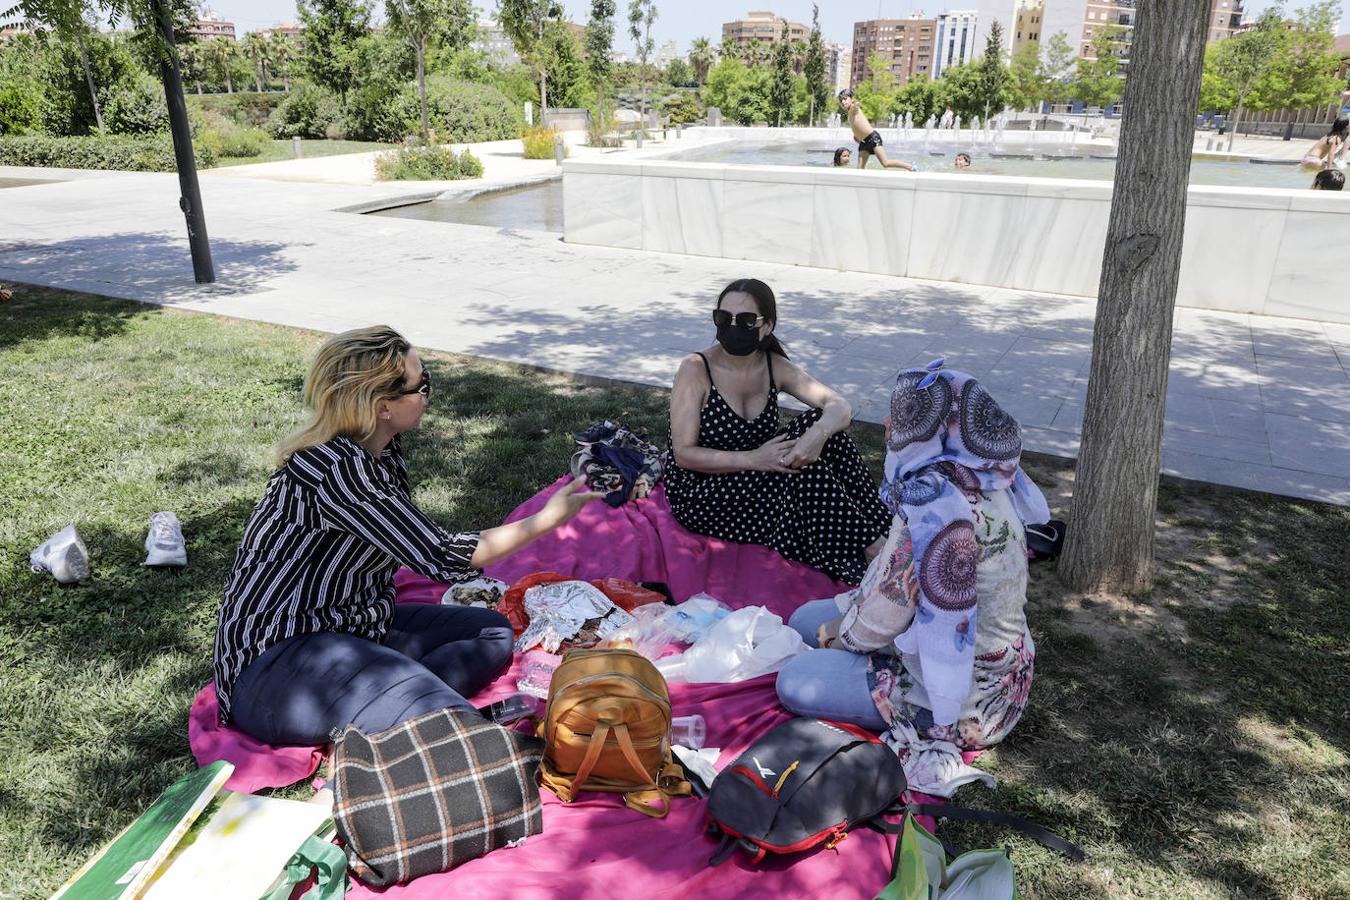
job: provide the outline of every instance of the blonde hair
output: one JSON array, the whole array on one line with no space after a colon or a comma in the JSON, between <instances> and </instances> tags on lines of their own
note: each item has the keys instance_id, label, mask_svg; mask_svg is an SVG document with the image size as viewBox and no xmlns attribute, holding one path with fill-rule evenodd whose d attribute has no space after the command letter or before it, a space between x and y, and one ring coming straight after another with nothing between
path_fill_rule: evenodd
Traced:
<instances>
[{"instance_id":1,"label":"blonde hair","mask_svg":"<svg viewBox=\"0 0 1350 900\"><path fill-rule=\"evenodd\" d=\"M304 402L314 415L309 423L280 442L276 449L278 467L284 467L296 452L323 444L337 436L347 436L359 442L373 434L377 428L376 405L378 400L393 396L403 387L405 376L405 358L412 346L403 336L388 326L374 326L349 331L330 337L319 349L304 381Z\"/></svg>"}]
</instances>

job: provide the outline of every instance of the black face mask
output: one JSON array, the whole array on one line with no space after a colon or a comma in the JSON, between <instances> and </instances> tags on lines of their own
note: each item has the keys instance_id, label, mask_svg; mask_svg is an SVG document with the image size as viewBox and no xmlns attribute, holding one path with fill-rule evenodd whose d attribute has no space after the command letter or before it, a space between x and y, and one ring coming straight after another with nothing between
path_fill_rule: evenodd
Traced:
<instances>
[{"instance_id":1,"label":"black face mask","mask_svg":"<svg viewBox=\"0 0 1350 900\"><path fill-rule=\"evenodd\" d=\"M744 328L734 324L718 327L716 337L718 342L727 353L737 357L750 355L760 348L762 343L758 328Z\"/></svg>"}]
</instances>

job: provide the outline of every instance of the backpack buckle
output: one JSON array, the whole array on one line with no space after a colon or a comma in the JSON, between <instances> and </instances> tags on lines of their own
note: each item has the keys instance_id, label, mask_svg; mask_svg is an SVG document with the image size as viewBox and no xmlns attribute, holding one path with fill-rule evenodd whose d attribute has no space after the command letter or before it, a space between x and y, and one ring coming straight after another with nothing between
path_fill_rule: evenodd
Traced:
<instances>
[{"instance_id":1,"label":"backpack buckle","mask_svg":"<svg viewBox=\"0 0 1350 900\"><path fill-rule=\"evenodd\" d=\"M848 837L848 832L844 830L840 830L824 844L825 849L834 849L844 840Z\"/></svg>"}]
</instances>

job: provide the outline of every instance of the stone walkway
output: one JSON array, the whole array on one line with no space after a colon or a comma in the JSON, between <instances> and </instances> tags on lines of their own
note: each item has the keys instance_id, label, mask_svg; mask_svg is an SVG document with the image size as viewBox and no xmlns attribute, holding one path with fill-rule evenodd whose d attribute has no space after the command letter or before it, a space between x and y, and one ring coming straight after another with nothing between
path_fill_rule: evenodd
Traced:
<instances>
[{"instance_id":1,"label":"stone walkway","mask_svg":"<svg viewBox=\"0 0 1350 900\"><path fill-rule=\"evenodd\" d=\"M0 280L50 285L325 331L387 321L421 346L616 379L668 386L681 355L712 343L709 310L718 290L732 278L751 274L769 282L780 295L780 332L795 360L850 398L860 419L877 423L885 415L888 386L897 368L939 356L977 375L1024 425L1029 449L1071 457L1076 451L1090 355L1092 300L835 271L568 245L552 234L356 215L335 210L410 193L408 186L320 184L215 175L201 181L219 283L201 288L193 283L174 175L107 174L74 181L0 190ZM1178 309L1163 459L1166 471L1186 478L1350 505L1350 326ZM42 177L36 170L0 168L0 177Z\"/></svg>"}]
</instances>

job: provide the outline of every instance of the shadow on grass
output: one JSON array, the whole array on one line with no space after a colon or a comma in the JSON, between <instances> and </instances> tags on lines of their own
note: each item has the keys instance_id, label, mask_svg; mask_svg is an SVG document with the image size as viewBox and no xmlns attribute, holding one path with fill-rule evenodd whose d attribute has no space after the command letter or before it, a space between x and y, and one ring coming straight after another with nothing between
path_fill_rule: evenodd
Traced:
<instances>
[{"instance_id":1,"label":"shadow on grass","mask_svg":"<svg viewBox=\"0 0 1350 900\"><path fill-rule=\"evenodd\" d=\"M67 337L96 342L123 333L130 322L151 312L144 304L23 284L11 285L14 295L11 301L0 304L0 350L10 349L31 342L36 343L50 338Z\"/></svg>"}]
</instances>

